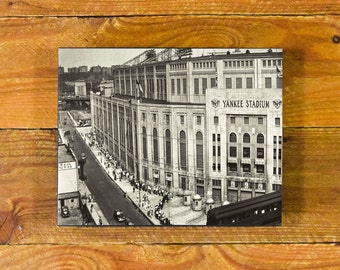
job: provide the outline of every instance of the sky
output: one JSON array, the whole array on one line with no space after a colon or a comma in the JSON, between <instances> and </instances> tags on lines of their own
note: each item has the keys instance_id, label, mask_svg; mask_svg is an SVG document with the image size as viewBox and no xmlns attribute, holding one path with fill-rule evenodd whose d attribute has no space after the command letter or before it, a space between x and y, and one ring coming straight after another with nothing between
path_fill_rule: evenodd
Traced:
<instances>
[{"instance_id":1,"label":"sky","mask_svg":"<svg viewBox=\"0 0 340 270\"><path fill-rule=\"evenodd\" d=\"M122 49L112 48L61 48L58 53L59 65L65 68L65 72L66 70L71 67L88 66L89 70L93 66L111 67L113 65L118 65L123 64L129 60L140 54L150 48L126 48ZM224 49L218 48L214 49L206 48L204 49L193 49L193 56L197 56L211 52L225 52L229 50L231 51L235 50L232 48ZM250 49L250 51L267 51L267 49ZM156 49L157 52L163 49ZM241 49L241 51L245 51L247 49Z\"/></svg>"}]
</instances>

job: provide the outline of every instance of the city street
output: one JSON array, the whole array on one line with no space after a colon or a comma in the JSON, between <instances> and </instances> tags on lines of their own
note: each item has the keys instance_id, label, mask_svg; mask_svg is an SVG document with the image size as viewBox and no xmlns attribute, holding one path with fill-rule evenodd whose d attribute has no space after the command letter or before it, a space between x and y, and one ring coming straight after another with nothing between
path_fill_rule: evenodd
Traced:
<instances>
[{"instance_id":1,"label":"city street","mask_svg":"<svg viewBox=\"0 0 340 270\"><path fill-rule=\"evenodd\" d=\"M128 218L136 225L151 225L150 221L133 205L131 201L124 197L123 193L115 183L109 178L107 174L100 166L94 158L93 154L77 132L73 124L73 121L70 119L65 111L59 111L59 125L63 125L64 131L69 130L74 139L72 143L74 148L74 152L78 160L82 153L85 153L87 159L84 167L84 171L87 177L86 184L92 195L93 194L97 203L108 221L110 225L124 225L113 218L114 209L121 209Z\"/></svg>"}]
</instances>

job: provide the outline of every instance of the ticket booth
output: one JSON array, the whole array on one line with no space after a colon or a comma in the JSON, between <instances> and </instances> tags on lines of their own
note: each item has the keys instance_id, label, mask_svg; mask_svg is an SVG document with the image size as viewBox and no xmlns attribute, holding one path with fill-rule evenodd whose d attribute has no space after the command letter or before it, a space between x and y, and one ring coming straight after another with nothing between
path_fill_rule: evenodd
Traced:
<instances>
[{"instance_id":1,"label":"ticket booth","mask_svg":"<svg viewBox=\"0 0 340 270\"><path fill-rule=\"evenodd\" d=\"M183 194L183 205L188 206L192 205L191 204L191 192L189 190L185 190Z\"/></svg>"},{"instance_id":2,"label":"ticket booth","mask_svg":"<svg viewBox=\"0 0 340 270\"><path fill-rule=\"evenodd\" d=\"M206 213L210 210L214 208L215 200L214 202L213 198L208 198L206 202Z\"/></svg>"},{"instance_id":3,"label":"ticket booth","mask_svg":"<svg viewBox=\"0 0 340 270\"><path fill-rule=\"evenodd\" d=\"M195 211L201 211L202 209L202 197L198 194L197 194L193 196L192 209Z\"/></svg>"}]
</instances>

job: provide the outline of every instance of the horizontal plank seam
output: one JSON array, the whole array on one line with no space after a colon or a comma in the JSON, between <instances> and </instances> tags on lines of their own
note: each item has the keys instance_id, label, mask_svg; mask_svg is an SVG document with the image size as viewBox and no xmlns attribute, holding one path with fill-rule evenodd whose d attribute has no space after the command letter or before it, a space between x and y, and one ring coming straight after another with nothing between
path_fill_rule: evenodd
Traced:
<instances>
[{"instance_id":1,"label":"horizontal plank seam","mask_svg":"<svg viewBox=\"0 0 340 270\"><path fill-rule=\"evenodd\" d=\"M306 17L327 16L339 16L340 14L332 12L330 13L276 13L272 14L264 13L225 13L221 14L217 13L208 13L210 14L201 13L203 14L197 13L190 14L186 13L164 14L127 14L129 15L123 14L119 14L111 15L107 14L103 15L78 15L80 14L74 15L22 15L10 16L12 15L4 16L0 16L0 19L8 19L23 18L21 19L30 18L90 18L122 18L155 17L210 17L212 16L221 17L225 16L230 17L287 17L298 17L302 16Z\"/></svg>"},{"instance_id":2,"label":"horizontal plank seam","mask_svg":"<svg viewBox=\"0 0 340 270\"><path fill-rule=\"evenodd\" d=\"M191 242L184 242L180 243L178 242L174 243L170 242L162 243L163 242L158 243L154 242L152 243L144 242L132 243L134 242L101 243L92 242L84 243L11 243L5 244L11 246L35 246L39 245L40 246L58 246L62 245L65 246L104 246L123 245L146 246L161 246L159 245L168 246L179 246L188 245L192 246L211 245L233 245L231 246L240 245L288 245L303 246L307 245L330 246L339 246L340 242L278 242L272 241L274 242L213 242L215 243L209 242L199 242L195 243ZM0 247L1 250L1 244Z\"/></svg>"}]
</instances>

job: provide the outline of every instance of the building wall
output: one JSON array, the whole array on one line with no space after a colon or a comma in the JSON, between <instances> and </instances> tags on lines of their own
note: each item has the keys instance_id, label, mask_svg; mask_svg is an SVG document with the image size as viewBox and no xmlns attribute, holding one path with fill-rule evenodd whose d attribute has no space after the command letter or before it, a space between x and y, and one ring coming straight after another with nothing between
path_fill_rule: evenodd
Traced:
<instances>
[{"instance_id":1,"label":"building wall","mask_svg":"<svg viewBox=\"0 0 340 270\"><path fill-rule=\"evenodd\" d=\"M276 105L283 101L281 89L263 89L260 91L257 89L215 89L207 89L206 115L208 138L206 142L209 157L208 161L209 165L208 175L211 177L210 181L217 180L221 181L222 200L227 199L233 201L255 196L264 192L269 192L273 191L273 184L277 184L281 183L281 175L278 174L278 168L282 168L282 154L280 160L278 157L278 149L276 160L273 156L273 147L281 148L278 141L282 136L282 105ZM237 163L237 172L228 171L228 163ZM237 147L237 156L232 158L230 154L230 146ZM264 158L258 158L257 154L257 148L264 148ZM236 134L237 138L237 143L230 143L230 133ZM244 147L250 148L250 157L244 157L243 151ZM257 137L261 133L264 137L264 143L257 143ZM220 156L213 154L214 147L220 146ZM250 143L244 143L243 136L247 133L250 137ZM264 172L258 172L257 166L264 165ZM244 163L250 165L250 172L246 172ZM277 174L273 173L273 166L277 166ZM277 144L272 143L275 135L277 139ZM235 120L235 123L231 123L232 116ZM219 133L220 142L216 139ZM258 123L260 117L263 121ZM249 119L245 124L245 118ZM228 185L236 186L228 188ZM213 138L215 133L215 143ZM211 183L212 188L215 185Z\"/></svg>"},{"instance_id":2,"label":"building wall","mask_svg":"<svg viewBox=\"0 0 340 270\"><path fill-rule=\"evenodd\" d=\"M86 96L86 83L84 82L75 82L75 95L78 96Z\"/></svg>"},{"instance_id":3,"label":"building wall","mask_svg":"<svg viewBox=\"0 0 340 270\"><path fill-rule=\"evenodd\" d=\"M58 194L73 192L77 191L78 186L77 185L78 175L77 168L75 160L74 162L65 162L59 163L58 172Z\"/></svg>"},{"instance_id":4,"label":"building wall","mask_svg":"<svg viewBox=\"0 0 340 270\"><path fill-rule=\"evenodd\" d=\"M79 69L79 73L83 73L88 72L88 67L86 66L80 66Z\"/></svg>"}]
</instances>

